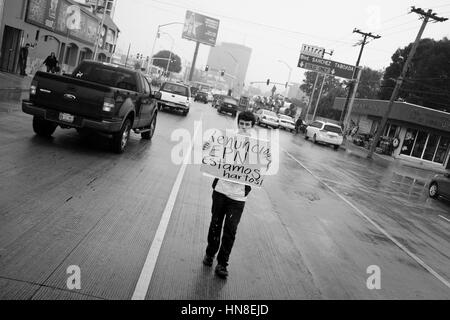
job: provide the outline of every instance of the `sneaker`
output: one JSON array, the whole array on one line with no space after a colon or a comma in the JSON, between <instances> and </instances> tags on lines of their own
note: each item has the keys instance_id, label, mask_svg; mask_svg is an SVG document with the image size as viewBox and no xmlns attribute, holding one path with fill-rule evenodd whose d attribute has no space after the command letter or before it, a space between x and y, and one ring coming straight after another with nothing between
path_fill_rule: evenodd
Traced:
<instances>
[{"instance_id":1,"label":"sneaker","mask_svg":"<svg viewBox=\"0 0 450 320\"><path fill-rule=\"evenodd\" d=\"M226 279L228 276L228 272L226 267L222 265L218 264L215 269L215 274L221 278Z\"/></svg>"},{"instance_id":2,"label":"sneaker","mask_svg":"<svg viewBox=\"0 0 450 320\"><path fill-rule=\"evenodd\" d=\"M205 254L205 256L203 260L203 264L206 266L211 267L213 264L214 257L212 257L207 254Z\"/></svg>"}]
</instances>

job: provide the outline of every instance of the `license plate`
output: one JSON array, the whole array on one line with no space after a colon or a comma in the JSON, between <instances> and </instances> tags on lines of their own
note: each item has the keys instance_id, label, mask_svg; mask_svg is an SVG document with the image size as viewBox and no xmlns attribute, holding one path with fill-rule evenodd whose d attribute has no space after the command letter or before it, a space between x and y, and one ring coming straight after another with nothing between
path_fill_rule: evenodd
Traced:
<instances>
[{"instance_id":1,"label":"license plate","mask_svg":"<svg viewBox=\"0 0 450 320\"><path fill-rule=\"evenodd\" d=\"M60 113L59 116L59 120L70 123L73 123L74 121L74 116L69 114L64 113Z\"/></svg>"}]
</instances>

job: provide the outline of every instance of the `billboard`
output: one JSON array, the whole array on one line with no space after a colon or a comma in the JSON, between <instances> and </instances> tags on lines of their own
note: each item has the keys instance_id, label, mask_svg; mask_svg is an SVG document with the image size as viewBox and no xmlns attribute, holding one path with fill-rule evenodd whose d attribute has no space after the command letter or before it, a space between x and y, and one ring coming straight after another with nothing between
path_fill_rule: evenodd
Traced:
<instances>
[{"instance_id":1,"label":"billboard","mask_svg":"<svg viewBox=\"0 0 450 320\"><path fill-rule=\"evenodd\" d=\"M81 10L69 10L73 5L72 3L66 0L29 0L25 22L41 27L59 34L73 38L85 43L92 45L95 43L97 30L99 21L96 18ZM68 26L75 29L70 30L66 27Z\"/></svg>"},{"instance_id":2,"label":"billboard","mask_svg":"<svg viewBox=\"0 0 450 320\"><path fill-rule=\"evenodd\" d=\"M182 38L202 43L211 46L215 46L219 29L219 25L220 21L216 19L199 14L191 11L186 11L186 17L182 35Z\"/></svg>"}]
</instances>

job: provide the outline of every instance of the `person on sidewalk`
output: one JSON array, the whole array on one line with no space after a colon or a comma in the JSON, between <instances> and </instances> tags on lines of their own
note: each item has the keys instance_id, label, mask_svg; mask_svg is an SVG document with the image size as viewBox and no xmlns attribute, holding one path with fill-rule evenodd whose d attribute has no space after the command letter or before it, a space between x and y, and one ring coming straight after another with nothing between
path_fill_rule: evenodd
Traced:
<instances>
[{"instance_id":1,"label":"person on sidewalk","mask_svg":"<svg viewBox=\"0 0 450 320\"><path fill-rule=\"evenodd\" d=\"M45 64L47 68L47 72L55 73L57 72L58 62L54 52L52 52L50 56L47 57L43 63L44 66Z\"/></svg>"},{"instance_id":2,"label":"person on sidewalk","mask_svg":"<svg viewBox=\"0 0 450 320\"><path fill-rule=\"evenodd\" d=\"M247 198L251 190L251 186L231 182L219 179L215 179L213 183L212 206L212 215L207 240L208 243L203 261L204 266L212 267L214 259L217 252L219 252L217 258L218 263L215 269L216 275L225 279L229 276L227 268L229 259L234 243L238 225L242 216ZM246 135L248 130L252 129L255 125L256 119L252 112L246 111L239 114L238 119L238 133ZM204 146L204 151L210 147L208 141ZM223 226L223 232L222 241L220 241Z\"/></svg>"},{"instance_id":3,"label":"person on sidewalk","mask_svg":"<svg viewBox=\"0 0 450 320\"><path fill-rule=\"evenodd\" d=\"M28 42L25 46L20 49L19 54L19 61L20 75L25 76L26 76L26 70L28 57L30 45Z\"/></svg>"}]
</instances>

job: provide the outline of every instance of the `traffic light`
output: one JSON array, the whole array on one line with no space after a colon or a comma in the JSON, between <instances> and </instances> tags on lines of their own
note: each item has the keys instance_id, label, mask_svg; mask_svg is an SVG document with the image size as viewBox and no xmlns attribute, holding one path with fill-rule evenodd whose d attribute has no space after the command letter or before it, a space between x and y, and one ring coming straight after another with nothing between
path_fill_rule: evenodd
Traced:
<instances>
[{"instance_id":1,"label":"traffic light","mask_svg":"<svg viewBox=\"0 0 450 320\"><path fill-rule=\"evenodd\" d=\"M267 82L267 86L271 85L270 84L270 79L268 79Z\"/></svg>"},{"instance_id":2,"label":"traffic light","mask_svg":"<svg viewBox=\"0 0 450 320\"><path fill-rule=\"evenodd\" d=\"M222 77L225 76L225 70L223 70L222 69L221 74Z\"/></svg>"},{"instance_id":3,"label":"traffic light","mask_svg":"<svg viewBox=\"0 0 450 320\"><path fill-rule=\"evenodd\" d=\"M209 70L209 65L206 65L205 72L208 72Z\"/></svg>"}]
</instances>

